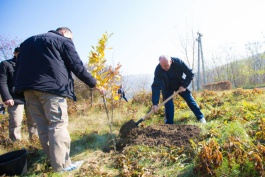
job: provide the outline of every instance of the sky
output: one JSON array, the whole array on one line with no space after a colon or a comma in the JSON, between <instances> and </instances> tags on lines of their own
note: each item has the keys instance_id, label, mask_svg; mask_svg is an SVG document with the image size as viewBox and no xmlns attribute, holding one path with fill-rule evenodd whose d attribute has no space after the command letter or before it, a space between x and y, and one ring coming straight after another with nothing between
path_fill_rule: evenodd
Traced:
<instances>
[{"instance_id":1,"label":"sky","mask_svg":"<svg viewBox=\"0 0 265 177\"><path fill-rule=\"evenodd\" d=\"M62 26L69 27L72 31L74 36L73 40L77 51L84 64L88 63L88 57L91 50L91 45L96 46L98 41L105 32L112 34L106 46L113 49L106 51L107 64L116 66L118 63L122 65L121 72L124 75L141 74L153 74L155 68L158 63L158 57L163 54L166 54L183 59L185 55L179 41L192 33L191 31L203 33L202 42L205 63L211 63L213 52L218 50L224 46L231 46L235 48L242 48L246 43L260 41L264 42L265 36L265 25L264 21L265 13L265 0L62 0L0 0L0 34L12 38L16 37L22 41L33 35L44 33Z\"/></svg>"}]
</instances>

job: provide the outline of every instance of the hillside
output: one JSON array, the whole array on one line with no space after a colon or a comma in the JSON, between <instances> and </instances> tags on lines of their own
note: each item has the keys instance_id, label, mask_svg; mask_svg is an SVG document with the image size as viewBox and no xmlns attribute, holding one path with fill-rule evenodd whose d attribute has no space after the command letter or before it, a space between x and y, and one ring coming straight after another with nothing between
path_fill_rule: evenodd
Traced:
<instances>
[{"instance_id":1,"label":"hillside","mask_svg":"<svg viewBox=\"0 0 265 177\"><path fill-rule=\"evenodd\" d=\"M213 58L211 64L214 66L209 66L207 70L205 71L205 75L207 83L219 82L227 80L231 82L234 88L247 88L264 87L265 65L265 53L258 53L254 51L247 51L251 53L250 57L243 58L239 58L228 53L226 56L217 56L220 58ZM202 72L201 75L201 83L203 83L202 80ZM195 84L197 79L195 76Z\"/></svg>"},{"instance_id":2,"label":"hillside","mask_svg":"<svg viewBox=\"0 0 265 177\"><path fill-rule=\"evenodd\" d=\"M127 97L130 99L136 94L141 91L146 90L144 91L150 92L151 90L151 85L153 81L153 74L142 74L140 75L132 75L124 76L123 78L124 88L126 92Z\"/></svg>"}]
</instances>

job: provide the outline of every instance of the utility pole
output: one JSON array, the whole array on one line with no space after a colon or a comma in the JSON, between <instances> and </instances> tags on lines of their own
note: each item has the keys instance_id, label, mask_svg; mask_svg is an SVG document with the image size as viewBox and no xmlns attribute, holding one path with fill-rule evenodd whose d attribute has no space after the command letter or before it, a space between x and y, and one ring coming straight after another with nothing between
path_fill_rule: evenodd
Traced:
<instances>
[{"instance_id":1,"label":"utility pole","mask_svg":"<svg viewBox=\"0 0 265 177\"><path fill-rule=\"evenodd\" d=\"M203 84L206 84L206 78L205 73L204 60L203 55L202 44L201 40L202 34L198 32L197 35L198 33L198 39L195 40L198 41L198 71L197 76L198 74L197 81L197 90L200 90L200 64L202 60L203 77Z\"/></svg>"}]
</instances>

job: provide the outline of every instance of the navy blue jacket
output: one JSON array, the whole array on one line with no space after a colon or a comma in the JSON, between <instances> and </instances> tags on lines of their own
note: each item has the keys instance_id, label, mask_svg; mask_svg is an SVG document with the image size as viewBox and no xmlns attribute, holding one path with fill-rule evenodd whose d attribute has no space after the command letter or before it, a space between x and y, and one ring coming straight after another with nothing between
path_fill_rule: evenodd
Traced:
<instances>
[{"instance_id":1,"label":"navy blue jacket","mask_svg":"<svg viewBox=\"0 0 265 177\"><path fill-rule=\"evenodd\" d=\"M2 99L4 102L8 100L13 99L15 104L24 104L25 102L25 100L23 96L16 95L15 92L14 81L15 71L17 59L14 56L14 58L7 60L2 61L0 64L0 92Z\"/></svg>"},{"instance_id":2,"label":"navy blue jacket","mask_svg":"<svg viewBox=\"0 0 265 177\"><path fill-rule=\"evenodd\" d=\"M165 100L165 97L168 90L173 90L177 91L181 85L182 87L187 88L191 82L194 76L194 74L190 68L181 60L180 59L171 57L172 63L170 69L167 71L163 70L160 64L158 64L155 70L154 75L154 80L151 87L152 89L152 101L153 105L157 105L159 102L160 92L162 89L162 94ZM183 79L184 75L185 73L185 79L184 77Z\"/></svg>"},{"instance_id":3,"label":"navy blue jacket","mask_svg":"<svg viewBox=\"0 0 265 177\"><path fill-rule=\"evenodd\" d=\"M96 81L84 66L79 56L71 39L67 38L63 36L59 33L55 31L50 31L46 33L30 37L23 42L20 47L20 55L18 60L17 73L15 81L15 88L18 93L25 90L35 90L47 92L55 94L60 96L67 97L76 101L76 97L74 93L74 81L72 77L71 72L73 72L79 79L92 88L96 86Z\"/></svg>"}]
</instances>

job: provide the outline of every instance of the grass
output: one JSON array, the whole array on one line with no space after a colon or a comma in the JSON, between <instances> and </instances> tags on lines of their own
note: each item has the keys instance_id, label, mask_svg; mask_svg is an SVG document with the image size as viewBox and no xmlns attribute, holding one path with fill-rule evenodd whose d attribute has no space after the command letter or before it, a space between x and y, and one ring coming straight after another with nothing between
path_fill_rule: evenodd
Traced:
<instances>
[{"instance_id":1,"label":"grass","mask_svg":"<svg viewBox=\"0 0 265 177\"><path fill-rule=\"evenodd\" d=\"M85 160L84 164L80 170L64 174L54 173L45 164L45 157L37 139L32 143L24 140L20 143L14 143L6 141L7 133L7 123L1 123L1 134L0 153L2 154L16 149L25 148L29 150L28 165L28 171L25 176L104 176L112 177L125 176L177 176L181 177L196 176L209 176L209 174L203 172L203 168L209 168L218 176L265 176L265 174L258 170L258 163L263 168L265 164L265 151L261 151L264 145L265 137L257 136L265 132L261 120L265 118L265 93L261 90L252 90L236 89L236 90L212 92L213 91L206 91L195 94L195 97L208 122L205 126L197 122L195 117L179 97L175 99L175 124L185 124L196 125L201 128L201 136L199 142L192 144L189 148L184 150L179 147L149 147L141 145L125 147L122 152L115 152L112 150L106 153L101 150L106 147L113 144L113 139L118 138L120 129L123 124L132 119L136 122L150 111L150 95L137 97L137 100L133 100L128 103L122 101L116 104L113 113L109 111L109 121L102 103L96 103L91 109L84 100L68 105L75 106L76 110L71 113L69 117L69 131L72 139L71 148L71 158L73 161L80 160ZM216 156L215 152L220 151L222 155L221 165L212 164L207 167L200 159L203 157L201 151L203 147L211 148L211 141L215 142L219 148L215 148L209 149L212 153L209 157L214 159ZM144 121L144 125L159 124L164 124L163 109L161 109L158 114L153 115L148 119ZM23 138L27 137L26 127L24 125L23 130ZM1 115L0 121L6 119L7 115ZM199 169L200 173L194 174L194 169ZM246 160L240 162L240 158ZM112 130L110 131L110 121Z\"/></svg>"}]
</instances>

